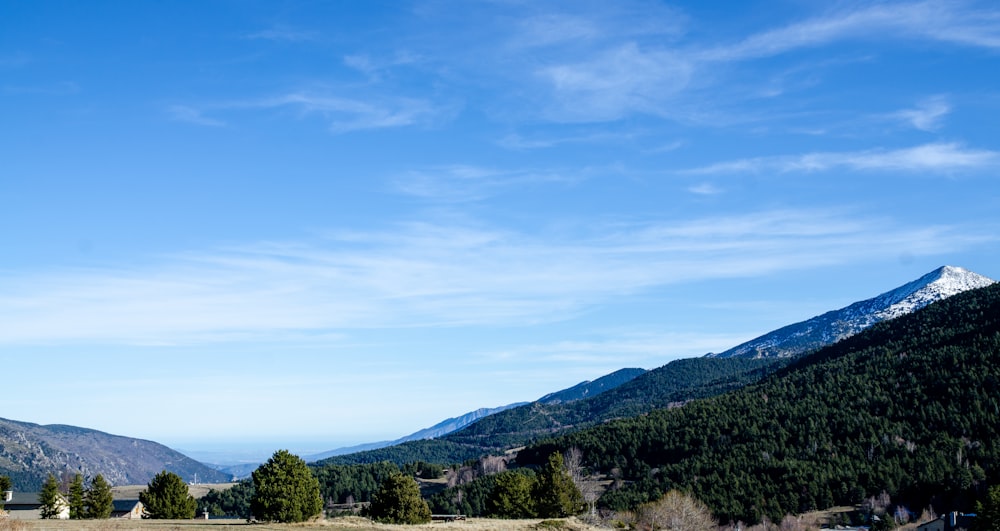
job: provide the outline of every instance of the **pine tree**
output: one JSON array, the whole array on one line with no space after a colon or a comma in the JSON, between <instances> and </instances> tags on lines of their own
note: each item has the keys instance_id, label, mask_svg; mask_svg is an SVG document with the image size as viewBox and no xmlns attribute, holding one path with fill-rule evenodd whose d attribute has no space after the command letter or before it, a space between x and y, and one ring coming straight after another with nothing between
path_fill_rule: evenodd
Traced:
<instances>
[{"instance_id":1,"label":"pine tree","mask_svg":"<svg viewBox=\"0 0 1000 531\"><path fill-rule=\"evenodd\" d=\"M74 475L73 479L69 487L69 497L70 519L80 519L85 517L85 507L84 503L85 495L85 490L83 476L79 473Z\"/></svg>"},{"instance_id":2,"label":"pine tree","mask_svg":"<svg viewBox=\"0 0 1000 531\"><path fill-rule=\"evenodd\" d=\"M543 467L538 476L535 486L535 500L538 516L544 518L556 518L578 514L584 510L584 504L582 495L565 468L563 457L558 451L549 456L547 464Z\"/></svg>"},{"instance_id":3,"label":"pine tree","mask_svg":"<svg viewBox=\"0 0 1000 531\"><path fill-rule=\"evenodd\" d=\"M421 497L418 484L410 477L398 473L390 476L382 482L377 492L373 495L369 509L372 518L378 522L397 524L417 524L426 523L431 520L431 514L428 503Z\"/></svg>"},{"instance_id":4,"label":"pine tree","mask_svg":"<svg viewBox=\"0 0 1000 531\"><path fill-rule=\"evenodd\" d=\"M151 519L190 519L194 517L197 509L197 503L193 496L189 494L188 486L179 475L164 470L153 478L147 486L147 489L140 493L139 497Z\"/></svg>"},{"instance_id":5,"label":"pine tree","mask_svg":"<svg viewBox=\"0 0 1000 531\"><path fill-rule=\"evenodd\" d=\"M113 499L111 487L103 477L99 474L92 479L89 489L85 492L84 499L84 504L86 517L92 519L106 519L110 517L113 507Z\"/></svg>"},{"instance_id":6,"label":"pine tree","mask_svg":"<svg viewBox=\"0 0 1000 531\"><path fill-rule=\"evenodd\" d=\"M278 522L302 522L319 514L322 510L319 482L310 469L302 459L286 450L279 450L265 463L255 470L252 474L255 491L251 503L251 509L254 516L260 520Z\"/></svg>"},{"instance_id":7,"label":"pine tree","mask_svg":"<svg viewBox=\"0 0 1000 531\"><path fill-rule=\"evenodd\" d=\"M973 531L993 531L1000 528L1000 485L989 487L985 499L976 503L977 514L972 527Z\"/></svg>"},{"instance_id":8,"label":"pine tree","mask_svg":"<svg viewBox=\"0 0 1000 531\"><path fill-rule=\"evenodd\" d=\"M46 519L58 518L60 510L63 506L64 502L59 491L59 481L53 474L49 474L45 482L39 495L40 509L40 514L41 518Z\"/></svg>"},{"instance_id":9,"label":"pine tree","mask_svg":"<svg viewBox=\"0 0 1000 531\"><path fill-rule=\"evenodd\" d=\"M521 473L513 471L505 471L494 476L494 486L491 495L487 500L487 508L491 516L510 519L527 518L534 516L535 509L532 494L533 478Z\"/></svg>"}]
</instances>

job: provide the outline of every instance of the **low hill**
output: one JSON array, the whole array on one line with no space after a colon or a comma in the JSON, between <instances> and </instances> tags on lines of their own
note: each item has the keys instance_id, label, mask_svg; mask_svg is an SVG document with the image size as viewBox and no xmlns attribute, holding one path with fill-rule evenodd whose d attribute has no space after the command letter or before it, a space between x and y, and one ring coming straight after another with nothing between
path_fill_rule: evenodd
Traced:
<instances>
[{"instance_id":1,"label":"low hill","mask_svg":"<svg viewBox=\"0 0 1000 531\"><path fill-rule=\"evenodd\" d=\"M931 504L939 511L971 509L972 501L989 485L1000 484L1000 326L1000 285L996 284L947 298L914 313L885 322L800 359L762 381L730 393L576 432L520 451L517 461L524 466L541 463L551 452L579 448L588 467L616 478L615 487L603 495L601 503L615 509L630 508L676 487L693 493L724 520L757 521L765 515L775 520L786 514L839 505L852 505L883 491L916 511Z\"/></svg>"},{"instance_id":2,"label":"low hill","mask_svg":"<svg viewBox=\"0 0 1000 531\"><path fill-rule=\"evenodd\" d=\"M109 434L85 428L62 425L41 425L0 418L0 475L8 475L17 490L26 491L38 490L49 473L60 475L81 473L85 478L100 474L113 485L146 484L157 473L166 470L176 473L187 481L224 482L231 478L163 445L150 441Z\"/></svg>"}]
</instances>

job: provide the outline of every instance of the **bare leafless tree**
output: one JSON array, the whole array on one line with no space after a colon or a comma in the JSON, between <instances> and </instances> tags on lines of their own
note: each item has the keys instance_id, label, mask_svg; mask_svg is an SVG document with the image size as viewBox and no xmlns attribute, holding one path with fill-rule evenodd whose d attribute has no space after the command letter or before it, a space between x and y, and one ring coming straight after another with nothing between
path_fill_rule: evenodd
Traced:
<instances>
[{"instance_id":1,"label":"bare leafless tree","mask_svg":"<svg viewBox=\"0 0 1000 531\"><path fill-rule=\"evenodd\" d=\"M595 478L586 474L586 469L583 465L583 453L578 447L571 447L564 455L564 465L574 484L580 492L588 508L588 513L591 518L596 517L596 502L601 495L602 489L599 481Z\"/></svg>"},{"instance_id":2,"label":"bare leafless tree","mask_svg":"<svg viewBox=\"0 0 1000 531\"><path fill-rule=\"evenodd\" d=\"M719 525L705 504L691 496L672 489L658 500L640 506L638 513L639 524L651 530L680 531L703 531L716 529Z\"/></svg>"},{"instance_id":3,"label":"bare leafless tree","mask_svg":"<svg viewBox=\"0 0 1000 531\"><path fill-rule=\"evenodd\" d=\"M479 467L483 475L490 475L499 473L505 471L507 468L507 462L505 457L501 456L485 456L479 460Z\"/></svg>"}]
</instances>

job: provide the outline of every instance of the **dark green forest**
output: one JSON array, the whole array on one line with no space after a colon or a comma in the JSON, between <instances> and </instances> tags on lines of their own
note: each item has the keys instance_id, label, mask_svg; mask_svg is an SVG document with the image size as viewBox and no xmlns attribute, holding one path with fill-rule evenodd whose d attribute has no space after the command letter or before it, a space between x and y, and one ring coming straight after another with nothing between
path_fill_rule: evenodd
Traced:
<instances>
[{"instance_id":1,"label":"dark green forest","mask_svg":"<svg viewBox=\"0 0 1000 531\"><path fill-rule=\"evenodd\" d=\"M550 453L574 447L582 451L586 466L617 479L615 488L604 494L600 504L617 509L632 508L674 488L688 491L707 504L719 518L751 521L840 504L853 504L883 491L916 510L931 503L939 510L972 510L975 498L1000 479L1000 388L1000 284L954 296L909 315L889 321L798 360L760 382L723 395L687 403L684 407L650 413L540 442L518 454L520 465L539 465Z\"/></svg>"}]
</instances>

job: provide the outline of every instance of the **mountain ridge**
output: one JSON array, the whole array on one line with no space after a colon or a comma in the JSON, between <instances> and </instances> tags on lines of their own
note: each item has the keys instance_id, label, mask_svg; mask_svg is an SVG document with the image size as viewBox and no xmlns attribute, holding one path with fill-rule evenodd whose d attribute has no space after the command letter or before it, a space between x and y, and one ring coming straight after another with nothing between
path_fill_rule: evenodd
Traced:
<instances>
[{"instance_id":1,"label":"mountain ridge","mask_svg":"<svg viewBox=\"0 0 1000 531\"><path fill-rule=\"evenodd\" d=\"M855 325L859 331L885 320L914 311L930 303L979 286L994 284L993 280L959 267L943 266L914 280L879 295L821 315L812 319L783 327L726 351L730 353L740 348L769 346L754 344L763 340L782 346L780 341L797 340L797 345L784 345L786 355L711 355L677 360L650 371L608 392L567 404L536 402L497 414L428 443L403 447L385 447L376 452L342 455L332 462L343 464L387 460L395 462L410 459L432 460L443 455L461 461L486 453L526 444L536 437L551 436L583 428L598 422L645 414L655 409L671 407L692 399L716 395L754 382L776 370L793 358L831 344L844 337L844 326L837 335L823 327L844 320L846 311L857 320ZM741 360L760 361L756 364L719 365L715 362Z\"/></svg>"},{"instance_id":2,"label":"mountain ridge","mask_svg":"<svg viewBox=\"0 0 1000 531\"><path fill-rule=\"evenodd\" d=\"M317 461L331 457L353 453L379 449L412 441L435 438L463 428L487 416L526 404L526 402L520 402L494 408L481 408L456 417L446 419L432 426L394 440L368 443L326 451L303 457L308 462Z\"/></svg>"},{"instance_id":3,"label":"mountain ridge","mask_svg":"<svg viewBox=\"0 0 1000 531\"><path fill-rule=\"evenodd\" d=\"M439 438L464 429L487 417L510 410L536 403L547 403L554 404L567 403L599 395L623 385L647 372L644 368L625 368L613 372L592 381L587 380L568 388L545 395L534 402L519 402L494 408L480 408L460 416L446 419L430 427L392 441L369 443L327 451L305 457L305 461L312 462L340 456L383 449L409 442Z\"/></svg>"},{"instance_id":4,"label":"mountain ridge","mask_svg":"<svg viewBox=\"0 0 1000 531\"><path fill-rule=\"evenodd\" d=\"M187 481L197 479L208 482L222 482L231 480L230 476L212 469L199 462L156 442L105 433L97 430L64 424L45 425L0 418L0 474L9 476L17 489L22 491L38 489L49 473L56 475L81 473L85 478L100 474L112 485L147 484L154 475L164 470L176 473Z\"/></svg>"},{"instance_id":5,"label":"mountain ridge","mask_svg":"<svg viewBox=\"0 0 1000 531\"><path fill-rule=\"evenodd\" d=\"M705 356L712 358L745 357L759 358L772 357L794 357L817 349L853 335L879 322L911 313L932 303L969 290L994 284L994 280L960 267L945 265L915 280L866 300L859 301L837 310L833 310L803 321L784 326L720 353L711 353Z\"/></svg>"},{"instance_id":6,"label":"mountain ridge","mask_svg":"<svg viewBox=\"0 0 1000 531\"><path fill-rule=\"evenodd\" d=\"M585 381L572 387L545 395L536 401L546 404L565 403L592 397L616 388L646 373L646 369L636 368L623 368L591 381Z\"/></svg>"}]
</instances>

